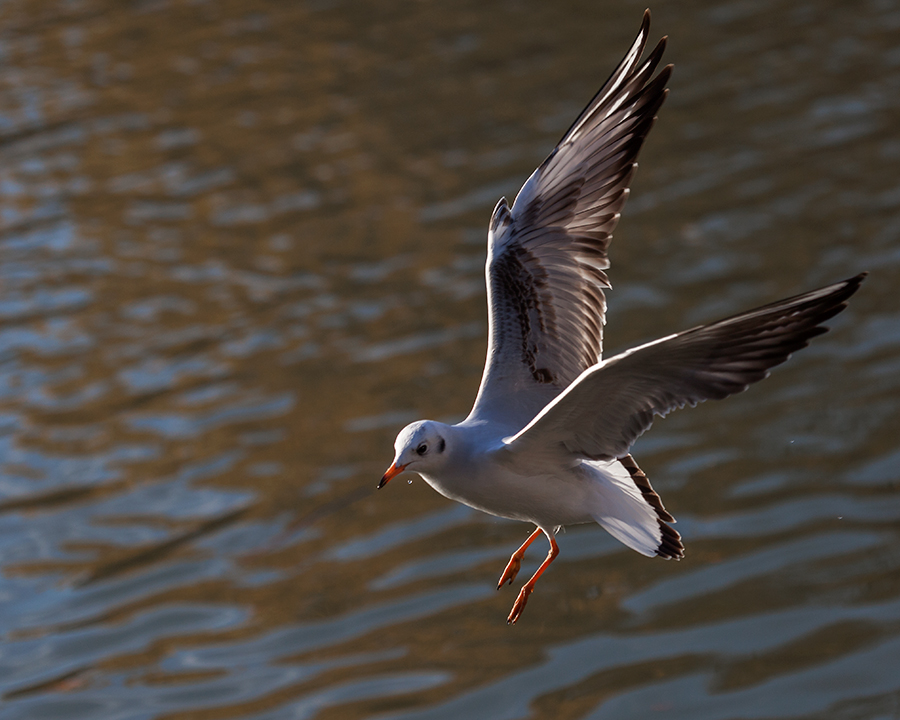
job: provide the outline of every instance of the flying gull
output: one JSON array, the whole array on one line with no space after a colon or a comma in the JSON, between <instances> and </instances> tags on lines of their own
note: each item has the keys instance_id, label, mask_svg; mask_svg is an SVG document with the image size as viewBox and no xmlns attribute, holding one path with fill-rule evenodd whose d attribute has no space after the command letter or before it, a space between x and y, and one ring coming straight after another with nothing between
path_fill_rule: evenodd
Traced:
<instances>
[{"instance_id":1,"label":"flying gull","mask_svg":"<svg viewBox=\"0 0 900 720\"><path fill-rule=\"evenodd\" d=\"M497 587L514 581L526 549L542 532L550 542L550 553L519 593L507 622L517 622L537 581L559 552L554 535L564 525L597 522L622 543L646 556L681 559L685 550L673 519L628 450L654 419L684 406L741 392L826 330L822 323L842 311L863 280L865 274L651 342L601 361L609 244L628 194L637 155L666 96L671 64L653 76L665 48L665 37L641 64L651 16L646 10L638 36L620 64L542 164L523 185L511 208L504 197L496 205L489 225L486 276L489 312L489 340L486 364L474 407L464 421L453 426L425 419L406 426L395 440L395 458L378 485L379 489L405 470L417 472L440 494L489 514L534 524L537 528L510 558Z\"/></svg>"}]
</instances>

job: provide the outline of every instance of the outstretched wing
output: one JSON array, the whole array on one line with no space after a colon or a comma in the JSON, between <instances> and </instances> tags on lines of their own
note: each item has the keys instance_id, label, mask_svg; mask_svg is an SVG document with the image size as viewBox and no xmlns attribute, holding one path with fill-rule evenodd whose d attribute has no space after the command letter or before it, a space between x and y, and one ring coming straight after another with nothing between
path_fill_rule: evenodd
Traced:
<instances>
[{"instance_id":1,"label":"outstretched wing","mask_svg":"<svg viewBox=\"0 0 900 720\"><path fill-rule=\"evenodd\" d=\"M842 311L865 277L865 272L853 278L713 323L682 332L625 352L587 370L582 376L506 444L507 460L523 467L536 467L548 461L570 463L580 458L607 460L625 456L638 436L650 427L654 415L663 416L674 409L712 399L720 399L743 390L767 376L769 369L787 360L791 353L806 346L810 339L827 331L820 323Z\"/></svg>"},{"instance_id":2,"label":"outstretched wing","mask_svg":"<svg viewBox=\"0 0 900 720\"><path fill-rule=\"evenodd\" d=\"M504 197L496 206L489 226L487 276L489 309L489 346L483 379L470 418L492 420L520 428L600 357L606 304L603 289L610 287L605 271L609 266L607 249L627 196L639 150L667 93L666 86L672 67L667 66L652 80L665 46L664 37L643 64L638 64L649 34L649 10L644 16L641 30L627 55L552 152L523 186L510 210Z\"/></svg>"}]
</instances>

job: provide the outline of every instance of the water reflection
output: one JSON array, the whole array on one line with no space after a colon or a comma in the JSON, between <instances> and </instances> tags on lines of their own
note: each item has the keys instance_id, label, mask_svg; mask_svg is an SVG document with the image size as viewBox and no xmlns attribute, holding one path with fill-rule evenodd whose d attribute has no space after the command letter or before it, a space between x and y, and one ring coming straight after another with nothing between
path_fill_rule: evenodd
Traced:
<instances>
[{"instance_id":1,"label":"water reflection","mask_svg":"<svg viewBox=\"0 0 900 720\"><path fill-rule=\"evenodd\" d=\"M559 538L562 552L520 627L505 627L510 595L493 589L502 564L528 530L450 505L419 481L373 494L396 430L415 417L460 418L471 404L482 368L485 332L482 268L487 215L499 195L511 195L546 153L629 43L644 6L509 3L397 6L311 2L241 5L87 0L58 6L19 0L0 7L0 480L0 685L6 718L144 718L617 718L890 717L898 714L897 414L900 320L893 297L900 265L900 195L896 175L900 86L896 3L687 3L654 9L654 34L668 34L676 73L613 244L610 351L867 269L873 276L831 333L745 395L670 417L637 445L636 454L677 518L689 555L680 565L652 562L626 551L597 528L573 528Z\"/></svg>"}]
</instances>

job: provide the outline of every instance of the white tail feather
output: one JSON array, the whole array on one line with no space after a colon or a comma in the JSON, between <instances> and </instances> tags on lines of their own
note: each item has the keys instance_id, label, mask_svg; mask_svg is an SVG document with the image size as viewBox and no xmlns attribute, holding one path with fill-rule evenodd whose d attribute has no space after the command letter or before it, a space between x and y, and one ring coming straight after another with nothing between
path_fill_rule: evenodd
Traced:
<instances>
[{"instance_id":1,"label":"white tail feather","mask_svg":"<svg viewBox=\"0 0 900 720\"><path fill-rule=\"evenodd\" d=\"M628 472L617 459L611 462L586 461L585 464L594 469L595 487L597 498L596 508L591 514L595 521L619 541L641 554L651 557L656 556L662 540L662 534L656 510L649 505L635 485Z\"/></svg>"}]
</instances>

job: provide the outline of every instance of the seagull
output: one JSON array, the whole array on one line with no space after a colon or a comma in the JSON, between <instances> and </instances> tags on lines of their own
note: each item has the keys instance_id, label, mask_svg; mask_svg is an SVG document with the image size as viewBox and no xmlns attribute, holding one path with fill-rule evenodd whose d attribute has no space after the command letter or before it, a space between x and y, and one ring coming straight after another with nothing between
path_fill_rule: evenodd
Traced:
<instances>
[{"instance_id":1,"label":"seagull","mask_svg":"<svg viewBox=\"0 0 900 720\"><path fill-rule=\"evenodd\" d=\"M441 495L492 515L533 524L536 528L512 555L497 584L513 583L526 550L543 532L550 542L549 554L519 593L506 622L517 623L537 581L560 552L554 536L563 526L596 522L623 544L646 556L680 560L685 553L680 534L670 525L675 521L628 450L655 418L681 407L742 392L827 329L820 324L843 310L867 273L705 325L679 332L601 360L610 237L627 198L640 149L668 92L671 64L653 76L662 58L665 36L641 64L651 21L647 10L637 38L617 68L552 151L521 188L511 208L501 197L489 223L486 279L489 314L489 340L485 368L474 406L466 419L454 426L426 419L406 426L395 439L395 458L377 486L381 488L403 471L415 471Z\"/></svg>"}]
</instances>

